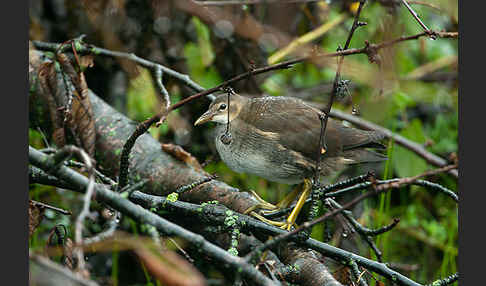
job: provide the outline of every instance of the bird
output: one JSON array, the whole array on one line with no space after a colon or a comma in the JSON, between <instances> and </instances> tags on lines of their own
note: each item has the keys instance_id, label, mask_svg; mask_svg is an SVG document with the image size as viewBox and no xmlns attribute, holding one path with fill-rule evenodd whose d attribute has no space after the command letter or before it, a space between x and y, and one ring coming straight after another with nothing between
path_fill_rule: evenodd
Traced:
<instances>
[{"instance_id":1,"label":"bird","mask_svg":"<svg viewBox=\"0 0 486 286\"><path fill-rule=\"evenodd\" d=\"M216 122L215 139L216 149L222 160L234 172L254 174L267 180L292 185L301 184L276 205L266 202L253 192L260 203L246 211L261 220L288 230L295 226L296 219L305 201L310 194L312 186L312 179L316 172L316 164L319 160L319 176L329 176L352 164L384 161L388 157L367 148L383 149L386 147L379 142L384 138L384 134L378 131L363 130L345 126L340 121L329 118L326 126L324 147L320 149L320 137L323 112L298 98L283 96L248 97L234 92L230 94L221 94L212 101L207 110L194 122L195 126L208 122ZM274 210L288 207L300 193L299 199L285 222L270 221L259 214L254 209Z\"/></svg>"}]
</instances>

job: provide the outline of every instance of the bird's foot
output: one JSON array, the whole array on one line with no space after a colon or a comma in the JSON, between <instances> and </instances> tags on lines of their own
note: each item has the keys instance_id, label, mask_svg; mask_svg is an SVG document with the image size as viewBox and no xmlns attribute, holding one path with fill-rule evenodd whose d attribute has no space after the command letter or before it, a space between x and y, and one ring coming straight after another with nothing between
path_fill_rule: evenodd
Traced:
<instances>
[{"instance_id":1,"label":"bird's foot","mask_svg":"<svg viewBox=\"0 0 486 286\"><path fill-rule=\"evenodd\" d=\"M279 209L279 207L272 204L266 201L259 196L255 191L251 190L250 191L251 193L258 202L259 203L247 209L244 213L244 214L248 214L257 209L262 209L271 212L275 211Z\"/></svg>"},{"instance_id":2,"label":"bird's foot","mask_svg":"<svg viewBox=\"0 0 486 286\"><path fill-rule=\"evenodd\" d=\"M266 218L254 211L252 211L248 214L260 220L261 221L280 228L283 229L290 231L293 227L299 227L294 223L296 222L293 223L287 220L285 221L276 221L270 220Z\"/></svg>"}]
</instances>

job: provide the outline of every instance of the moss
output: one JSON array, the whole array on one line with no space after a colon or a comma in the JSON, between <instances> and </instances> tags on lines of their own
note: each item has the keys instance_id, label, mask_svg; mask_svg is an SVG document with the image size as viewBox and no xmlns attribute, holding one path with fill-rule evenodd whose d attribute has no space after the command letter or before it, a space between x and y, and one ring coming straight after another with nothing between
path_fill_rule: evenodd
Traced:
<instances>
[{"instance_id":1,"label":"moss","mask_svg":"<svg viewBox=\"0 0 486 286\"><path fill-rule=\"evenodd\" d=\"M238 250L234 247L232 247L228 249L228 251L231 255L236 256L238 256Z\"/></svg>"},{"instance_id":2,"label":"moss","mask_svg":"<svg viewBox=\"0 0 486 286\"><path fill-rule=\"evenodd\" d=\"M170 194L167 197L167 201L174 202L176 202L178 199L178 194L174 192Z\"/></svg>"},{"instance_id":3,"label":"moss","mask_svg":"<svg viewBox=\"0 0 486 286\"><path fill-rule=\"evenodd\" d=\"M224 225L227 227L234 227L236 224L238 220L238 216L236 215L229 215L225 218ZM233 213L232 211L227 211L226 213L230 212Z\"/></svg>"}]
</instances>

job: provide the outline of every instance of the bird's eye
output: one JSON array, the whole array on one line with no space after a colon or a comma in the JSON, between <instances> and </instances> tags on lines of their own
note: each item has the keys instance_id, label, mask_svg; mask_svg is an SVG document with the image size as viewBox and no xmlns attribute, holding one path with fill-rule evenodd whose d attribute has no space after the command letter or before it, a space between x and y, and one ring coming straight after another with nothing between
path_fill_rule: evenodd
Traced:
<instances>
[{"instance_id":1,"label":"bird's eye","mask_svg":"<svg viewBox=\"0 0 486 286\"><path fill-rule=\"evenodd\" d=\"M227 104L222 104L219 106L219 110L225 110L227 106L225 105Z\"/></svg>"}]
</instances>

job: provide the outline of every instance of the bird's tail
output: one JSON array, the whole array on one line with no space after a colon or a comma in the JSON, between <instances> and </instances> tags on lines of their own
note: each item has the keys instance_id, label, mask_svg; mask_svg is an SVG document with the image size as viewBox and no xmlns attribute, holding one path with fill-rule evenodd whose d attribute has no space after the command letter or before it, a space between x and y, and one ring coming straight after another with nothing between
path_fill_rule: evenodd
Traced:
<instances>
[{"instance_id":1,"label":"bird's tail","mask_svg":"<svg viewBox=\"0 0 486 286\"><path fill-rule=\"evenodd\" d=\"M352 150L348 150L343 152L343 157L345 158L345 162L348 164L369 163L374 162L381 162L387 160L387 156L370 150L362 149L354 149Z\"/></svg>"}]
</instances>

